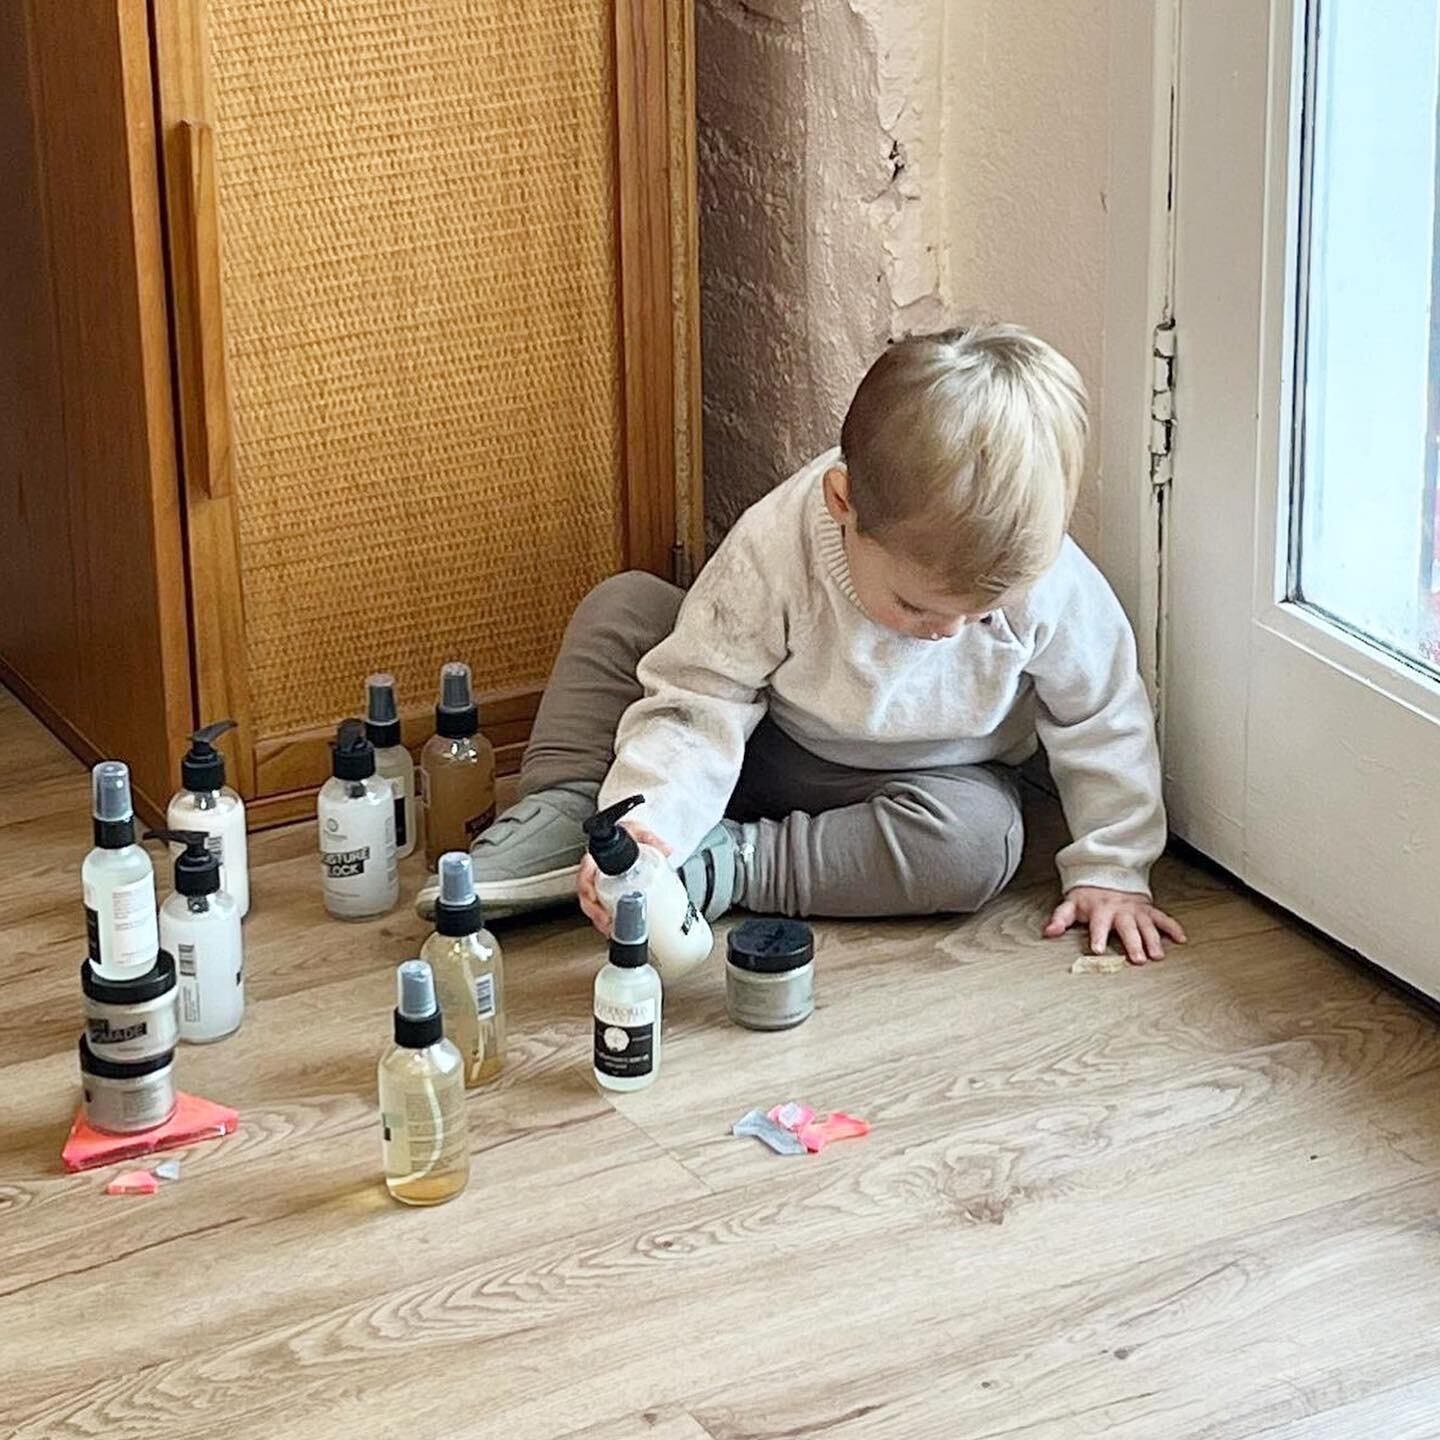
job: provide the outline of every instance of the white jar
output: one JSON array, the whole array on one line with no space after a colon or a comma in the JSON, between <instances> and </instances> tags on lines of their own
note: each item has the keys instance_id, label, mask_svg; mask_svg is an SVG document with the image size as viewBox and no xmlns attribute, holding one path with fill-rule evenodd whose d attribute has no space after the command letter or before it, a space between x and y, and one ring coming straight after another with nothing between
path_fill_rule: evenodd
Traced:
<instances>
[{"instance_id":1,"label":"white jar","mask_svg":"<svg viewBox=\"0 0 1440 1440\"><path fill-rule=\"evenodd\" d=\"M162 949L152 969L132 980L116 981L100 976L88 959L82 962L81 971L87 1042L92 1054L102 1060L132 1063L174 1051L178 1039L176 970L173 958Z\"/></svg>"},{"instance_id":2,"label":"white jar","mask_svg":"<svg viewBox=\"0 0 1440 1440\"><path fill-rule=\"evenodd\" d=\"M92 1054L83 1035L78 1045L86 1121L96 1130L116 1134L129 1134L153 1129L165 1123L174 1113L176 1101L173 1079L173 1051L139 1062L118 1062L101 1059Z\"/></svg>"}]
</instances>

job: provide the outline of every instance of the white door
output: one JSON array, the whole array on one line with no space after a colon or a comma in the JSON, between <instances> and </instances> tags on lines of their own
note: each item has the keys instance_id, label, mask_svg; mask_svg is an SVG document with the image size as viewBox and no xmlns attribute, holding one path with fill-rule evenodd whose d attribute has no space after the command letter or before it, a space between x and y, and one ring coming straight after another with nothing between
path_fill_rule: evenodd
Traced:
<instances>
[{"instance_id":1,"label":"white door","mask_svg":"<svg viewBox=\"0 0 1440 1440\"><path fill-rule=\"evenodd\" d=\"M1440 343L1437 339L1437 77L1440 73L1440 0L1179 0L1172 303L1176 326L1174 469L1167 509L1161 669L1165 762L1174 831L1265 894L1422 990L1440 997L1440 567L1437 557L1436 474Z\"/></svg>"}]
</instances>

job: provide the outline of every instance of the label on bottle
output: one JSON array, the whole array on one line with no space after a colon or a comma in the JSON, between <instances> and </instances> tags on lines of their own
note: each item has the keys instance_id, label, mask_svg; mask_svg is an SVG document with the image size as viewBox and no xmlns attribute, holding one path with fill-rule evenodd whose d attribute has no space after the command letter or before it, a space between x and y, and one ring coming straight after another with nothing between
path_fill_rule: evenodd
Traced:
<instances>
[{"instance_id":1,"label":"label on bottle","mask_svg":"<svg viewBox=\"0 0 1440 1440\"><path fill-rule=\"evenodd\" d=\"M492 1019L496 1012L494 976L490 974L476 975L474 983L477 1019Z\"/></svg>"},{"instance_id":2,"label":"label on bottle","mask_svg":"<svg viewBox=\"0 0 1440 1440\"><path fill-rule=\"evenodd\" d=\"M496 815L496 806L492 803L486 810L464 821L464 828L467 838L473 841L477 837L493 823Z\"/></svg>"},{"instance_id":3,"label":"label on bottle","mask_svg":"<svg viewBox=\"0 0 1440 1440\"><path fill-rule=\"evenodd\" d=\"M116 887L94 907L96 922L92 930L87 913L87 942L91 947L91 958L96 964L125 969L146 970L154 963L159 947L153 873L138 880ZM92 906L87 900L87 912Z\"/></svg>"},{"instance_id":4,"label":"label on bottle","mask_svg":"<svg viewBox=\"0 0 1440 1440\"><path fill-rule=\"evenodd\" d=\"M147 1021L142 1020L132 1024L112 1026L106 1017L90 1017L87 1022L88 1038L92 1046L101 1046L112 1047L146 1037L149 1032L149 1025Z\"/></svg>"},{"instance_id":5,"label":"label on bottle","mask_svg":"<svg viewBox=\"0 0 1440 1440\"><path fill-rule=\"evenodd\" d=\"M87 956L92 962L98 961L100 952L100 932L98 911L91 905L87 886L87 894L85 906L86 926Z\"/></svg>"},{"instance_id":6,"label":"label on bottle","mask_svg":"<svg viewBox=\"0 0 1440 1440\"><path fill-rule=\"evenodd\" d=\"M693 901L688 904L686 912L681 924L680 929L682 935L688 935L690 931L699 918L699 913Z\"/></svg>"},{"instance_id":7,"label":"label on bottle","mask_svg":"<svg viewBox=\"0 0 1440 1440\"><path fill-rule=\"evenodd\" d=\"M177 961L181 977L193 977L197 974L196 951L194 944L182 942L177 945Z\"/></svg>"},{"instance_id":8,"label":"label on bottle","mask_svg":"<svg viewBox=\"0 0 1440 1440\"><path fill-rule=\"evenodd\" d=\"M180 987L181 1016L184 1023L197 1026L202 1021L201 1004L201 987L197 984L187 984Z\"/></svg>"},{"instance_id":9,"label":"label on bottle","mask_svg":"<svg viewBox=\"0 0 1440 1440\"><path fill-rule=\"evenodd\" d=\"M371 856L371 849L368 845L347 850L328 850L323 852L322 857L326 878L333 880L360 877L364 875Z\"/></svg>"},{"instance_id":10,"label":"label on bottle","mask_svg":"<svg viewBox=\"0 0 1440 1440\"><path fill-rule=\"evenodd\" d=\"M224 865L224 841L222 835L217 831L207 833L205 844L208 853L216 857Z\"/></svg>"},{"instance_id":11,"label":"label on bottle","mask_svg":"<svg viewBox=\"0 0 1440 1440\"><path fill-rule=\"evenodd\" d=\"M402 1110L381 1111L384 1173L391 1179L417 1179L430 1172L452 1170L461 1163L468 1141L463 1088L438 1084L432 1089L418 1085L404 1094Z\"/></svg>"},{"instance_id":12,"label":"label on bottle","mask_svg":"<svg viewBox=\"0 0 1440 1440\"><path fill-rule=\"evenodd\" d=\"M397 849L402 848L406 845L408 836L406 822L405 785L402 777L390 777L389 783L393 799L395 835Z\"/></svg>"},{"instance_id":13,"label":"label on bottle","mask_svg":"<svg viewBox=\"0 0 1440 1440\"><path fill-rule=\"evenodd\" d=\"M594 1007L594 1067L601 1073L618 1078L635 1078L649 1074L654 1066L654 1034L657 1003L652 999L626 1004L609 1001L597 1001Z\"/></svg>"}]
</instances>

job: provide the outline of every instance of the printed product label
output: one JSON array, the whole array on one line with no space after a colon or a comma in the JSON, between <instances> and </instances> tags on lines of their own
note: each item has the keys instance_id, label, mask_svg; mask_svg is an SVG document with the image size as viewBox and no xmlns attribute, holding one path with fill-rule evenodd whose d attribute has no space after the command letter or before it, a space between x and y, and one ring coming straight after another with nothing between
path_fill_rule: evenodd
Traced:
<instances>
[{"instance_id":1,"label":"printed product label","mask_svg":"<svg viewBox=\"0 0 1440 1440\"><path fill-rule=\"evenodd\" d=\"M612 1002L597 1002L594 1009L594 1066L600 1073L619 1078L635 1078L649 1074L654 1066L654 1034L656 1015L656 1001L650 999L632 1004L620 1004Z\"/></svg>"},{"instance_id":2,"label":"printed product label","mask_svg":"<svg viewBox=\"0 0 1440 1440\"><path fill-rule=\"evenodd\" d=\"M122 1119L124 1123L148 1122L158 1124L162 1122L173 1107L174 1095L170 1080L167 1075L164 1079L125 1092L122 1096Z\"/></svg>"},{"instance_id":3,"label":"printed product label","mask_svg":"<svg viewBox=\"0 0 1440 1440\"><path fill-rule=\"evenodd\" d=\"M87 956L92 962L99 960L100 946L99 934L100 932L98 912L91 906L88 896L85 906L87 949Z\"/></svg>"},{"instance_id":4,"label":"printed product label","mask_svg":"<svg viewBox=\"0 0 1440 1440\"><path fill-rule=\"evenodd\" d=\"M91 1017L87 1023L89 1040L94 1045L113 1046L142 1038L148 1034L149 1029L148 1022L141 1021L128 1025L112 1027L107 1019Z\"/></svg>"},{"instance_id":5,"label":"printed product label","mask_svg":"<svg viewBox=\"0 0 1440 1440\"><path fill-rule=\"evenodd\" d=\"M207 833L206 846L207 851L221 861L222 865L224 861L224 843L222 835L217 832Z\"/></svg>"},{"instance_id":6,"label":"printed product label","mask_svg":"<svg viewBox=\"0 0 1440 1440\"><path fill-rule=\"evenodd\" d=\"M464 827L467 837L472 840L489 827L494 821L496 814L496 807L493 803L486 810L466 820Z\"/></svg>"},{"instance_id":7,"label":"printed product label","mask_svg":"<svg viewBox=\"0 0 1440 1440\"><path fill-rule=\"evenodd\" d=\"M159 946L153 875L147 875L141 879L115 888L108 897L108 902L98 905L98 956L93 957L103 963L138 969L148 969L155 959Z\"/></svg>"},{"instance_id":8,"label":"printed product label","mask_svg":"<svg viewBox=\"0 0 1440 1440\"><path fill-rule=\"evenodd\" d=\"M323 853L323 862L327 879L333 880L363 876L371 855L370 847L364 846L348 850L328 850Z\"/></svg>"},{"instance_id":9,"label":"printed product label","mask_svg":"<svg viewBox=\"0 0 1440 1440\"><path fill-rule=\"evenodd\" d=\"M407 842L407 833L405 809L405 787L402 777L391 777L389 781L393 799L395 835L397 848L403 848Z\"/></svg>"},{"instance_id":10,"label":"printed product label","mask_svg":"<svg viewBox=\"0 0 1440 1440\"><path fill-rule=\"evenodd\" d=\"M477 1019L491 1019L496 1013L494 976L487 974L475 976L475 998Z\"/></svg>"},{"instance_id":11,"label":"printed product label","mask_svg":"<svg viewBox=\"0 0 1440 1440\"><path fill-rule=\"evenodd\" d=\"M194 943L181 942L177 946L177 960L179 968L179 972L182 977L194 977L197 973L196 952Z\"/></svg>"},{"instance_id":12,"label":"printed product label","mask_svg":"<svg viewBox=\"0 0 1440 1440\"><path fill-rule=\"evenodd\" d=\"M682 935L688 935L693 926L699 918L699 914L693 900L688 906L680 928Z\"/></svg>"},{"instance_id":13,"label":"printed product label","mask_svg":"<svg viewBox=\"0 0 1440 1440\"><path fill-rule=\"evenodd\" d=\"M468 1141L463 1093L452 1088L433 1091L412 1091L403 1098L403 1110L382 1112L383 1163L387 1176L393 1179L414 1178L427 1172L454 1168L460 1160ZM436 1099L439 1103L438 1115L435 1106Z\"/></svg>"},{"instance_id":14,"label":"printed product label","mask_svg":"<svg viewBox=\"0 0 1440 1440\"><path fill-rule=\"evenodd\" d=\"M185 1023L195 1025L201 1022L200 988L198 984L182 984L180 991L181 1017Z\"/></svg>"}]
</instances>

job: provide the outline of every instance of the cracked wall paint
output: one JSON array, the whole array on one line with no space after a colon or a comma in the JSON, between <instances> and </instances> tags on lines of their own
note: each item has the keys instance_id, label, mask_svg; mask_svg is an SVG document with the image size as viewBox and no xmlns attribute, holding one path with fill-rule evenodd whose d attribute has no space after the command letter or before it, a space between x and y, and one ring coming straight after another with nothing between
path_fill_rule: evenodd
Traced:
<instances>
[{"instance_id":1,"label":"cracked wall paint","mask_svg":"<svg viewBox=\"0 0 1440 1440\"><path fill-rule=\"evenodd\" d=\"M707 529L712 545L747 505L836 437L845 407L864 368L890 337L977 312L1030 323L1071 354L1098 395L1102 324L1109 6L1113 0L801 0L698 0L697 23ZM1075 528L1082 540L1094 540L1094 487L1084 495Z\"/></svg>"}]
</instances>

